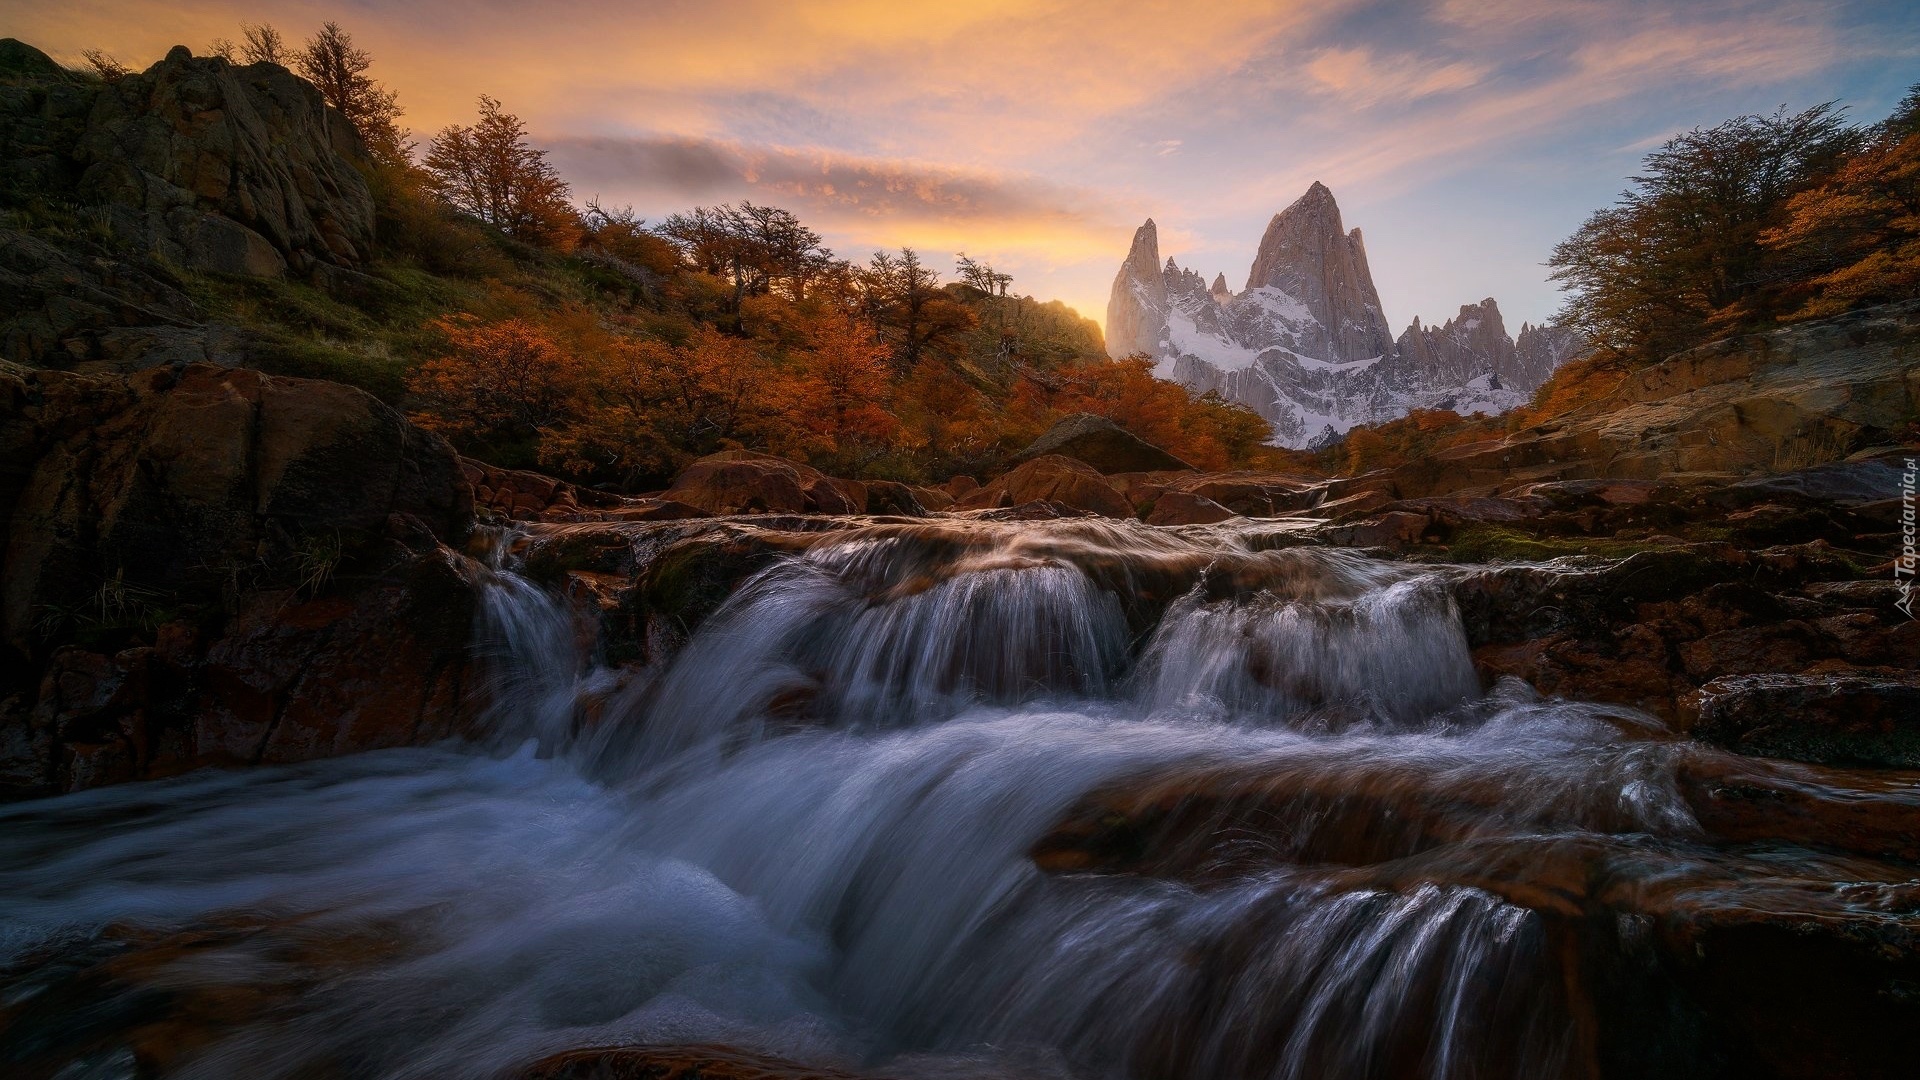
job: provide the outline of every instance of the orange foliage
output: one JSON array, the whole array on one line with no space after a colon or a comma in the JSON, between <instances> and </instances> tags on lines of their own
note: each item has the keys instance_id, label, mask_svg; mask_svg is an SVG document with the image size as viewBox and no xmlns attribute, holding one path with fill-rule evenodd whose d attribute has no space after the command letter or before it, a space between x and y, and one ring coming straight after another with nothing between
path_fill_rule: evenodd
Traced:
<instances>
[{"instance_id":1,"label":"orange foliage","mask_svg":"<svg viewBox=\"0 0 1920 1080\"><path fill-rule=\"evenodd\" d=\"M1151 359L1137 356L1106 363L1085 364L1044 377L1032 376L1021 380L1008 407L1010 425L1023 441L1030 441L1063 416L1083 412L1101 416L1202 469L1218 469L1244 463L1271 433L1268 423L1250 410L1211 394L1197 397L1180 385L1153 377Z\"/></svg>"},{"instance_id":2,"label":"orange foliage","mask_svg":"<svg viewBox=\"0 0 1920 1080\"><path fill-rule=\"evenodd\" d=\"M1018 377L1006 401L995 400L944 357L925 355L905 374L896 374L896 354L868 322L835 309L808 309L785 301L746 338L697 324L682 343L608 330L589 310L565 308L540 316L520 312L490 323L469 314L433 321L446 351L417 370L410 383L422 423L449 436L463 450L521 466L544 462L580 479L612 480L629 487L663 479L699 456L725 449L757 449L805 460L840 474L927 478L959 471L988 473L1064 416L1084 411L1105 417L1203 469L1243 464L1265 449L1269 426L1252 411L1153 377L1147 360L1102 361Z\"/></svg>"},{"instance_id":3,"label":"orange foliage","mask_svg":"<svg viewBox=\"0 0 1920 1080\"><path fill-rule=\"evenodd\" d=\"M874 452L888 445L901 426L889 409L893 395L890 374L891 353L866 323L845 316L828 315L812 327L807 337L807 349L796 357L799 365L793 404L817 454L851 462L864 451Z\"/></svg>"},{"instance_id":4,"label":"orange foliage","mask_svg":"<svg viewBox=\"0 0 1920 1080\"><path fill-rule=\"evenodd\" d=\"M1845 162L1825 183L1795 195L1787 204L1787 222L1761 236L1765 247L1795 255L1819 273L1799 287L1807 302L1788 318L1803 319L1835 315L1863 305L1901 300L1920 293L1920 134L1888 135Z\"/></svg>"},{"instance_id":5,"label":"orange foliage","mask_svg":"<svg viewBox=\"0 0 1920 1080\"><path fill-rule=\"evenodd\" d=\"M576 356L559 346L547 328L517 317L488 323L468 314L435 319L430 325L447 339L448 353L423 365L412 375L408 386L421 404L413 419L425 427L471 443L496 445L534 439L541 430L570 414L585 375Z\"/></svg>"}]
</instances>

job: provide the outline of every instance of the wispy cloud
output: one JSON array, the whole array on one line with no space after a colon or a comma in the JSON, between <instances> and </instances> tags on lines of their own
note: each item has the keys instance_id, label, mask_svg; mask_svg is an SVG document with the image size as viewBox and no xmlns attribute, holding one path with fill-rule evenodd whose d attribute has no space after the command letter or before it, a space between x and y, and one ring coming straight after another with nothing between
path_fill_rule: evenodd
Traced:
<instances>
[{"instance_id":1,"label":"wispy cloud","mask_svg":"<svg viewBox=\"0 0 1920 1080\"><path fill-rule=\"evenodd\" d=\"M1124 208L1101 192L1024 174L884 157L863 157L820 148L791 148L682 136L655 135L626 137L567 137L552 142L552 160L581 192L602 192L618 201L662 209L744 198L791 208L812 223L838 233L869 236L875 244L926 243L971 237L975 249L1068 259L1105 253L1138 208Z\"/></svg>"},{"instance_id":2,"label":"wispy cloud","mask_svg":"<svg viewBox=\"0 0 1920 1080\"><path fill-rule=\"evenodd\" d=\"M1744 108L1840 95L1870 72L1905 68L1920 42L1920 12L1890 0L1219 0L1202 8L1156 0L980 0L932 5L883 0L706 0L702 3L559 0L534 8L514 0L411 0L406 5L285 0L71 0L10 10L8 31L69 58L99 46L138 66L180 42L198 48L248 22L271 21L297 39L328 18L340 19L376 56L375 74L397 89L418 134L470 117L476 95L491 92L526 120L579 190L657 210L745 197L790 206L849 250L902 243L1001 252L1029 287L1098 314L1133 225L1148 214L1210 262L1238 263L1267 215L1317 178L1340 191L1351 223L1367 226L1376 274L1452 288L1462 251L1431 267L1371 226L1380 207L1408 207L1407 220L1456 218L1437 193L1452 179L1578 163L1613 172L1645 133L1678 131L1723 119L1725 100ZM1512 245L1532 252L1498 279L1539 298L1515 316L1541 315L1549 299L1536 262L1559 236L1543 232ZM1529 195L1535 202L1595 197L1554 189ZM1881 75L1871 92L1887 99L1896 78ZM1416 298L1417 311L1453 306Z\"/></svg>"}]
</instances>

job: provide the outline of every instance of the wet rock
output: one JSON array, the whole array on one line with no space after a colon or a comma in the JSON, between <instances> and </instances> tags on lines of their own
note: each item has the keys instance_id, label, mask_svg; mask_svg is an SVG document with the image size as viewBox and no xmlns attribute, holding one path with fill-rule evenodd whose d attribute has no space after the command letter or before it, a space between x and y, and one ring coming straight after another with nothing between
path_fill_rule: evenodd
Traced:
<instances>
[{"instance_id":1,"label":"wet rock","mask_svg":"<svg viewBox=\"0 0 1920 1080\"><path fill-rule=\"evenodd\" d=\"M1325 530L1323 534L1330 542L1344 546L1367 548L1383 548L1401 550L1420 544L1426 539L1432 524L1431 518L1426 514L1402 511L1392 511L1379 516L1335 526Z\"/></svg>"},{"instance_id":2,"label":"wet rock","mask_svg":"<svg viewBox=\"0 0 1920 1080\"><path fill-rule=\"evenodd\" d=\"M1308 507L1314 499L1315 486L1301 478L1268 474L1200 474L1177 481L1170 487L1214 501L1243 516L1267 517Z\"/></svg>"},{"instance_id":3,"label":"wet rock","mask_svg":"<svg viewBox=\"0 0 1920 1080\"><path fill-rule=\"evenodd\" d=\"M1216 523L1236 516L1232 511L1208 498L1187 492L1170 490L1163 493L1153 500L1152 507L1145 519L1146 523L1153 525L1183 525Z\"/></svg>"},{"instance_id":4,"label":"wet rock","mask_svg":"<svg viewBox=\"0 0 1920 1080\"><path fill-rule=\"evenodd\" d=\"M518 1080L858 1080L859 1074L798 1064L792 1061L721 1046L705 1045L651 1045L578 1049L546 1057L516 1074Z\"/></svg>"},{"instance_id":5,"label":"wet rock","mask_svg":"<svg viewBox=\"0 0 1920 1080\"><path fill-rule=\"evenodd\" d=\"M1770 673L1720 677L1704 684L1686 706L1694 715L1693 736L1743 753L1836 765L1865 765L1920 769L1920 677L1910 671L1881 674L1862 672L1827 672L1813 675Z\"/></svg>"},{"instance_id":6,"label":"wet rock","mask_svg":"<svg viewBox=\"0 0 1920 1080\"><path fill-rule=\"evenodd\" d=\"M1894 451L1889 454L1864 460L1840 462L1738 482L1713 491L1706 498L1714 505L1727 508L1741 508L1763 503L1786 503L1852 508L1896 498L1901 488L1902 463L1913 451Z\"/></svg>"},{"instance_id":7,"label":"wet rock","mask_svg":"<svg viewBox=\"0 0 1920 1080\"><path fill-rule=\"evenodd\" d=\"M912 517L926 517L931 509L922 502L919 492L914 488L902 483L887 481L864 481L868 496L864 512L872 514ZM953 505L949 498L946 505Z\"/></svg>"},{"instance_id":8,"label":"wet rock","mask_svg":"<svg viewBox=\"0 0 1920 1080\"><path fill-rule=\"evenodd\" d=\"M32 674L36 704L0 717L0 768L6 796L43 794L229 762L289 761L445 737L469 718L464 681L475 608L469 564L446 545L464 543L472 526L471 489L451 448L363 392L331 384L200 365L114 377L20 370L0 374L1 520L5 522L5 663Z\"/></svg>"},{"instance_id":9,"label":"wet rock","mask_svg":"<svg viewBox=\"0 0 1920 1080\"><path fill-rule=\"evenodd\" d=\"M1067 457L1049 455L1033 459L957 502L954 508L960 510L1016 507L1035 502L1057 502L1077 512L1089 512L1113 518L1133 518L1133 505L1089 465Z\"/></svg>"},{"instance_id":10,"label":"wet rock","mask_svg":"<svg viewBox=\"0 0 1920 1080\"><path fill-rule=\"evenodd\" d=\"M1061 419L1013 460L1018 463L1049 455L1060 455L1082 461L1102 473L1145 472L1159 470L1189 470L1191 466L1168 452L1134 435L1110 420L1092 414L1078 413Z\"/></svg>"}]
</instances>

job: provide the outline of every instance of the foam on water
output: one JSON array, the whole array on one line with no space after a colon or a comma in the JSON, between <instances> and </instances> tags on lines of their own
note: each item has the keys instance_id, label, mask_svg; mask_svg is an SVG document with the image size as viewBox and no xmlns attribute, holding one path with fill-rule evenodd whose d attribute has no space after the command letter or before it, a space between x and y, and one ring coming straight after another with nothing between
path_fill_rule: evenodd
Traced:
<instances>
[{"instance_id":1,"label":"foam on water","mask_svg":"<svg viewBox=\"0 0 1920 1080\"><path fill-rule=\"evenodd\" d=\"M1605 710L1541 701L1519 687L1481 699L1452 603L1422 572L1321 551L1256 552L1232 541L1112 527L1010 525L935 536L876 529L784 560L747 583L672 662L583 725L578 704L614 683L583 649L566 606L504 569L484 606L509 754L454 748L383 752L295 767L196 775L0 809L0 959L13 964L9 1001L49 992L24 959L90 941L107 927L202 928L243 915L269 930L207 945L163 966L180 985L252 985L289 964L269 943L309 936L353 957L303 991L296 1010L236 1026L190 1063L184 1076L289 1076L346 1062L362 1076L487 1075L560 1048L621 1042L724 1043L822 1063L890 1062L895 1073L1321 1077L1553 1075L1573 1036L1535 915L1479 888L1436 882L1401 889L1354 882L1286 859L1208 886L1136 875L1043 874L1029 853L1083 799L1184 770L1254 769L1382 792L1505 793L1477 810L1480 832L1692 834L1665 743L1622 741ZM1144 581L1188 564L1192 589L1146 611Z\"/></svg>"}]
</instances>

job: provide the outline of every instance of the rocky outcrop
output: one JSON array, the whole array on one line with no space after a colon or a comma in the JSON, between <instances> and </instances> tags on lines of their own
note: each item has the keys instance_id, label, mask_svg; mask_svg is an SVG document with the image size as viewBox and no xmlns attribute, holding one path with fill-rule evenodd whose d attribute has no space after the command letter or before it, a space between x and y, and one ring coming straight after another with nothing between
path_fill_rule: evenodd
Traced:
<instances>
[{"instance_id":1,"label":"rocky outcrop","mask_svg":"<svg viewBox=\"0 0 1920 1080\"><path fill-rule=\"evenodd\" d=\"M1606 397L1499 440L1450 448L1398 471L1396 480L1408 495L1467 489L1495 490L1528 482L1590 478L1736 480L1842 460L1854 454L1901 443L1920 416L1920 302L1907 302L1707 345L1627 375Z\"/></svg>"},{"instance_id":2,"label":"rocky outcrop","mask_svg":"<svg viewBox=\"0 0 1920 1080\"><path fill-rule=\"evenodd\" d=\"M363 392L339 385L201 365L121 377L5 368L0 376L0 525L5 532L0 661L19 690L0 704L0 791L18 798L215 764L295 760L442 737L471 718L465 680L475 608L472 563L455 553L473 527L472 496L453 449Z\"/></svg>"},{"instance_id":3,"label":"rocky outcrop","mask_svg":"<svg viewBox=\"0 0 1920 1080\"><path fill-rule=\"evenodd\" d=\"M1023 462L1043 455L1058 454L1087 463L1102 473L1140 472L1191 469L1190 465L1164 450L1134 435L1110 420L1082 412L1063 418L1015 458L1015 462Z\"/></svg>"},{"instance_id":4,"label":"rocky outcrop","mask_svg":"<svg viewBox=\"0 0 1920 1080\"><path fill-rule=\"evenodd\" d=\"M1879 674L1828 670L1813 674L1752 674L1717 678L1706 683L1685 705L1695 716L1690 729L1695 737L1748 754L1833 764L1920 769L1920 675L1911 668ZM1849 611L1845 617L1855 634L1873 624ZM1896 659L1910 663L1920 659L1920 648L1910 649Z\"/></svg>"},{"instance_id":5,"label":"rocky outcrop","mask_svg":"<svg viewBox=\"0 0 1920 1080\"><path fill-rule=\"evenodd\" d=\"M349 121L325 105L315 87L275 64L236 65L176 48L147 71L106 82L82 80L60 70L27 45L4 42L13 73L0 88L0 204L59 208L77 220L56 247L34 234L33 213L0 233L0 295L6 302L0 337L6 359L50 365L115 358L104 337L119 327L192 329L200 320L176 269L252 277L348 275L372 256L375 204L362 170L368 157ZM201 341L199 360L220 352Z\"/></svg>"}]
</instances>

